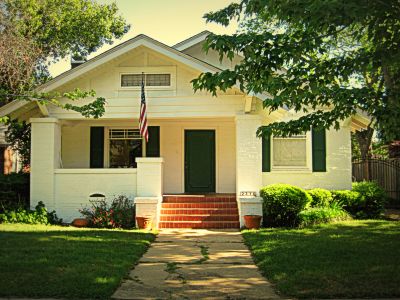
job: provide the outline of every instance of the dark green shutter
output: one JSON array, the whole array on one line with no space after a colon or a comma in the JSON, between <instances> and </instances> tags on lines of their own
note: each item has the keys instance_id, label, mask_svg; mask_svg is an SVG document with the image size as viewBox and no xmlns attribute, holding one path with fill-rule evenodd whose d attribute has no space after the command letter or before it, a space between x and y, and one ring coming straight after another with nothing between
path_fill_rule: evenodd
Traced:
<instances>
[{"instance_id":1,"label":"dark green shutter","mask_svg":"<svg viewBox=\"0 0 400 300\"><path fill-rule=\"evenodd\" d=\"M316 130L312 129L312 160L313 172L326 172L326 138L325 129L320 130Z\"/></svg>"},{"instance_id":2,"label":"dark green shutter","mask_svg":"<svg viewBox=\"0 0 400 300\"><path fill-rule=\"evenodd\" d=\"M262 139L262 172L270 172L271 168L271 137L270 135L266 137L263 136Z\"/></svg>"},{"instance_id":3,"label":"dark green shutter","mask_svg":"<svg viewBox=\"0 0 400 300\"><path fill-rule=\"evenodd\" d=\"M146 156L149 157L160 157L160 127L158 126L149 126L148 129L149 134L149 138L148 142L146 146Z\"/></svg>"},{"instance_id":4,"label":"dark green shutter","mask_svg":"<svg viewBox=\"0 0 400 300\"><path fill-rule=\"evenodd\" d=\"M90 168L103 168L104 166L104 127L91 127L90 130Z\"/></svg>"}]
</instances>

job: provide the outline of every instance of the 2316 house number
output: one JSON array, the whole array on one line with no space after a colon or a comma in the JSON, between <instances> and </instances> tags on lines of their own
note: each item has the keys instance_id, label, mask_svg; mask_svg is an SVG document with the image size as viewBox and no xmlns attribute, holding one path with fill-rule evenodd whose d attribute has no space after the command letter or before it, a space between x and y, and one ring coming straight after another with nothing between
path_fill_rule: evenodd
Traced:
<instances>
[{"instance_id":1,"label":"2316 house number","mask_svg":"<svg viewBox=\"0 0 400 300\"><path fill-rule=\"evenodd\" d=\"M256 192L254 191L241 191L240 194L240 196L251 196L255 197L256 196Z\"/></svg>"}]
</instances>

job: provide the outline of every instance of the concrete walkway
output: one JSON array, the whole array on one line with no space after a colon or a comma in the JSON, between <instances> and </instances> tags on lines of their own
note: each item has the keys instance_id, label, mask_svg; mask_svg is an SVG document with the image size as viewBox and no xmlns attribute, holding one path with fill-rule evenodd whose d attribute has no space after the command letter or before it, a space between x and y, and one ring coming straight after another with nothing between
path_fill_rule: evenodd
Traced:
<instances>
[{"instance_id":1,"label":"concrete walkway","mask_svg":"<svg viewBox=\"0 0 400 300\"><path fill-rule=\"evenodd\" d=\"M243 242L240 232L236 231L179 229L179 230L162 230L156 240L148 251L141 259L138 264L131 272L129 276L111 298L118 299L278 299L271 285L259 272L252 259L249 251Z\"/></svg>"}]
</instances>

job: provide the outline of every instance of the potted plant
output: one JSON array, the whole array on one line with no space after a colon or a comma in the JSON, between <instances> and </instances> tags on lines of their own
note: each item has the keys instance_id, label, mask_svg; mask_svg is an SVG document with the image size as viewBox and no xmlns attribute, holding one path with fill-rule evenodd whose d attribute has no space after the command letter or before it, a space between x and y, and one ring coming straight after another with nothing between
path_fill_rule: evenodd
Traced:
<instances>
[{"instance_id":1,"label":"potted plant","mask_svg":"<svg viewBox=\"0 0 400 300\"><path fill-rule=\"evenodd\" d=\"M258 215L245 215L244 218L245 223L245 227L249 229L258 229L260 228L260 224L261 222L262 216Z\"/></svg>"},{"instance_id":2,"label":"potted plant","mask_svg":"<svg viewBox=\"0 0 400 300\"><path fill-rule=\"evenodd\" d=\"M139 229L151 229L152 225L152 216L139 216L135 218Z\"/></svg>"},{"instance_id":3,"label":"potted plant","mask_svg":"<svg viewBox=\"0 0 400 300\"><path fill-rule=\"evenodd\" d=\"M73 220L72 225L76 227L87 227L89 224L89 220L85 218L77 218Z\"/></svg>"}]
</instances>

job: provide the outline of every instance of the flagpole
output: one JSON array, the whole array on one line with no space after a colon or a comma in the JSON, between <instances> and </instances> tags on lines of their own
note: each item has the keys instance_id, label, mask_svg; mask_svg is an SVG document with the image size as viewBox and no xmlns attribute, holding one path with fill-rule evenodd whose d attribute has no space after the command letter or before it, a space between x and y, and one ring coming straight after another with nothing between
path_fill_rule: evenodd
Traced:
<instances>
[{"instance_id":1,"label":"flagpole","mask_svg":"<svg viewBox=\"0 0 400 300\"><path fill-rule=\"evenodd\" d=\"M146 148L147 144L146 140L144 136L142 136L142 157L146 157ZM144 72L142 72L142 85L144 85Z\"/></svg>"}]
</instances>

